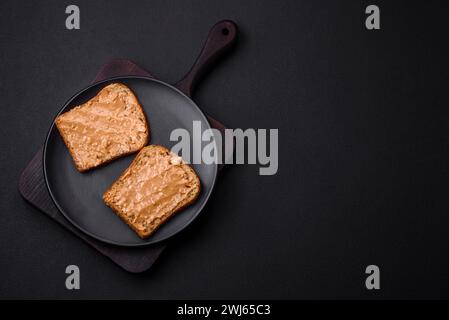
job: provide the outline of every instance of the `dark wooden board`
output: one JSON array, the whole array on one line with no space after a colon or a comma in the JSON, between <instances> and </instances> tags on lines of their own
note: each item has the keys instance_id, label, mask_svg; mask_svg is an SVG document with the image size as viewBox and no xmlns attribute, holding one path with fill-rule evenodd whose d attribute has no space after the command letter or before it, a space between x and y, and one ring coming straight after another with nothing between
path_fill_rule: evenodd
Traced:
<instances>
[{"instance_id":1,"label":"dark wooden board","mask_svg":"<svg viewBox=\"0 0 449 320\"><path fill-rule=\"evenodd\" d=\"M127 271L134 273L144 272L150 268L158 258L167 245L165 243L147 247L132 248L116 246L104 243L92 238L78 230L66 220L56 207L51 199L45 184L42 165L42 147L41 147L22 173L19 182L19 191L23 198L58 223L101 253L109 258L118 265ZM116 76L127 75L134 75L155 77L129 60L120 59L116 59L104 65L95 78L94 82L109 78ZM223 131L225 127L218 121L208 116L211 126Z\"/></svg>"}]
</instances>

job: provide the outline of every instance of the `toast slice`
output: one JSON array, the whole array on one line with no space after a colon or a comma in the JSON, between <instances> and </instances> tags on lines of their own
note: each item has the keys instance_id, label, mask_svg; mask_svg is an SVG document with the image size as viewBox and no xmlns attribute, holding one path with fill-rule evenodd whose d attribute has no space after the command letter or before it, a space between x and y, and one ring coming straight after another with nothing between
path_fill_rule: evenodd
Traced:
<instances>
[{"instance_id":1,"label":"toast slice","mask_svg":"<svg viewBox=\"0 0 449 320\"><path fill-rule=\"evenodd\" d=\"M133 92L125 85L118 83L112 83L100 90L97 95L85 103L74 108L58 116L55 121L56 126L66 145L78 170L83 172L101 165L119 157L138 151L148 143L149 135L149 127L143 109Z\"/></svg>"},{"instance_id":2,"label":"toast slice","mask_svg":"<svg viewBox=\"0 0 449 320\"><path fill-rule=\"evenodd\" d=\"M143 239L149 237L156 229L177 212L194 202L200 193L200 181L194 170L179 157L164 147L156 145L151 145L142 149L131 164L103 195L103 201Z\"/></svg>"}]
</instances>

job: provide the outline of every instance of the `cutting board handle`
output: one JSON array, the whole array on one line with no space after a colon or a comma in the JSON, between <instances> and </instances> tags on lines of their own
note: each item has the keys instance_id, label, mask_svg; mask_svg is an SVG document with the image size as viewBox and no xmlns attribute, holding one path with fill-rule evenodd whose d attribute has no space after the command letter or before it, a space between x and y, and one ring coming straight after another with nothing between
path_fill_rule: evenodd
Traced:
<instances>
[{"instance_id":1,"label":"cutting board handle","mask_svg":"<svg viewBox=\"0 0 449 320\"><path fill-rule=\"evenodd\" d=\"M180 81L175 84L176 87L188 96L191 97L193 90L200 79L217 60L219 58L231 48L235 42L237 34L237 26L232 20L224 20L215 24L211 29L200 53L190 70Z\"/></svg>"}]
</instances>

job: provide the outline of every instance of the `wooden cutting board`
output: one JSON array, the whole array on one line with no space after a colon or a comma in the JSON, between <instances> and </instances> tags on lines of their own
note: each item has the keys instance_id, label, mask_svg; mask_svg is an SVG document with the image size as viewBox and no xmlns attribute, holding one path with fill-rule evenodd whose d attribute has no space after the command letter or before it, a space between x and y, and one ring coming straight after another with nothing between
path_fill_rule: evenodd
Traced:
<instances>
[{"instance_id":1,"label":"wooden cutting board","mask_svg":"<svg viewBox=\"0 0 449 320\"><path fill-rule=\"evenodd\" d=\"M63 216L56 207L51 199L46 186L43 173L42 161L43 157L43 147L41 147L26 167L20 176L19 185L19 191L23 198L65 228L101 253L109 258L115 263L127 271L134 273L139 273L148 270L158 258L167 245L166 243L158 244L153 246L133 248L116 246L101 242L83 233L73 226ZM111 61L104 65L98 73L93 82L95 82L116 76L129 75L147 76L155 78L151 73L141 68L129 60L119 59ZM220 122L208 116L208 119L212 127L223 131L225 128ZM219 165L219 170L223 167Z\"/></svg>"}]
</instances>

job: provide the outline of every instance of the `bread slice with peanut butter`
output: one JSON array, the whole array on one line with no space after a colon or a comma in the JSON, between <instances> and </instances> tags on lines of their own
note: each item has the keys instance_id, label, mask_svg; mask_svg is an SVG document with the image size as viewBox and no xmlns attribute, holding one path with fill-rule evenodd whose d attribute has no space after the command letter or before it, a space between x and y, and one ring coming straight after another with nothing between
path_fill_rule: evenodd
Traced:
<instances>
[{"instance_id":1,"label":"bread slice with peanut butter","mask_svg":"<svg viewBox=\"0 0 449 320\"><path fill-rule=\"evenodd\" d=\"M62 114L56 118L55 123L70 153L76 167L81 173L125 155L138 151L148 143L149 137L149 127L143 110L138 100L130 88L120 83L112 83L100 90L97 95L85 103L75 107L69 111Z\"/></svg>"},{"instance_id":2,"label":"bread slice with peanut butter","mask_svg":"<svg viewBox=\"0 0 449 320\"><path fill-rule=\"evenodd\" d=\"M200 181L194 170L179 157L164 147L156 145L151 145L142 149L131 164L103 195L103 201L143 239L149 237L155 230L176 213L194 202L200 194Z\"/></svg>"}]
</instances>

